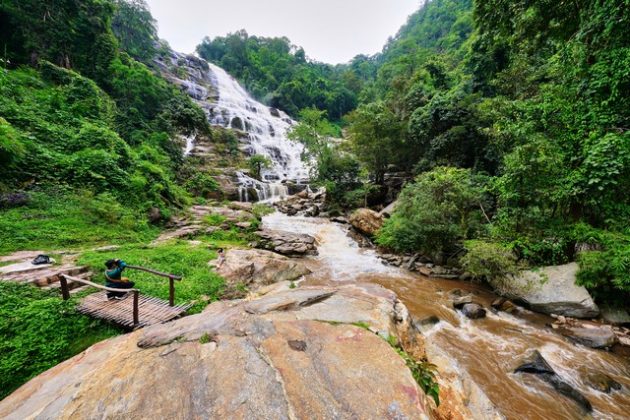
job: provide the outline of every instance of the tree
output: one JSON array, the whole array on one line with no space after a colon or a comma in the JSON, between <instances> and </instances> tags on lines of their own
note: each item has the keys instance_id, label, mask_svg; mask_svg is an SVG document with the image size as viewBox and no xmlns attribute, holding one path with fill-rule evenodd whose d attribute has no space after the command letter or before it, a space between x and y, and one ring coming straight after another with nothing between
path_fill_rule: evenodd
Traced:
<instances>
[{"instance_id":1,"label":"tree","mask_svg":"<svg viewBox=\"0 0 630 420\"><path fill-rule=\"evenodd\" d=\"M399 164L410 151L405 150L403 124L383 102L376 102L360 107L348 116L348 121L350 125L348 132L353 152L371 173L375 184L382 184L389 164Z\"/></svg>"},{"instance_id":2,"label":"tree","mask_svg":"<svg viewBox=\"0 0 630 420\"><path fill-rule=\"evenodd\" d=\"M114 0L116 8L112 21L112 29L119 41L120 47L130 55L135 58L146 63L150 62L153 58L155 54L155 44L158 40L157 27L157 23L150 13L148 6L145 0Z\"/></svg>"},{"instance_id":3,"label":"tree","mask_svg":"<svg viewBox=\"0 0 630 420\"><path fill-rule=\"evenodd\" d=\"M262 171L271 167L272 163L270 159L263 155L257 154L252 156L248 160L248 166L253 177L260 180L262 175Z\"/></svg>"},{"instance_id":4,"label":"tree","mask_svg":"<svg viewBox=\"0 0 630 420\"><path fill-rule=\"evenodd\" d=\"M426 253L442 261L447 254L456 255L462 240L476 237L482 230L486 220L483 214L484 203L487 199L485 178L474 174L468 169L437 167L432 171L419 175L415 181L405 187L399 197L399 204L391 218L387 220L377 237L377 242L381 245L401 251Z\"/></svg>"}]
</instances>

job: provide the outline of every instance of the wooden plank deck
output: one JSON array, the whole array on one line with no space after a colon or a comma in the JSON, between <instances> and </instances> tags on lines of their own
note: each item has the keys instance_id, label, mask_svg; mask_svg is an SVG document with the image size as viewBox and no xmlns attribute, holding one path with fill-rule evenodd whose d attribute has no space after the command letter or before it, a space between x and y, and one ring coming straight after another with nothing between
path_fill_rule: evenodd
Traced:
<instances>
[{"instance_id":1,"label":"wooden plank deck","mask_svg":"<svg viewBox=\"0 0 630 420\"><path fill-rule=\"evenodd\" d=\"M130 292L124 300L107 300L106 291L91 294L82 299L77 308L78 312L88 315L92 317L109 321L127 328L137 328L165 322L173 319L181 315L193 305L191 304L182 305L170 307L167 301L157 298L140 294L139 297L139 323L134 326L133 317L133 296Z\"/></svg>"}]
</instances>

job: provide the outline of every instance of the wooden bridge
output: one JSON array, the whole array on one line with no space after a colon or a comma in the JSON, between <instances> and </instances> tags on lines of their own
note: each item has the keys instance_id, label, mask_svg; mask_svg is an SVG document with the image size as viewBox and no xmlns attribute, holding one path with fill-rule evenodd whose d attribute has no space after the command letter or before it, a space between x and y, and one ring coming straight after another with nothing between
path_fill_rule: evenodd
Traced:
<instances>
[{"instance_id":1,"label":"wooden bridge","mask_svg":"<svg viewBox=\"0 0 630 420\"><path fill-rule=\"evenodd\" d=\"M140 294L138 289L120 289L107 287L78 277L62 274L59 281L63 299L66 300L70 298L70 292L73 282L101 289L103 291L91 294L83 298L77 307L79 312L92 317L105 320L127 328L134 329L169 321L180 316L193 305L192 304L180 305L174 305L175 290L174 285L174 280L181 280L182 277L133 266L127 267L150 272L154 274L169 278L170 285L169 290L169 301ZM119 300L109 300L106 292L127 292L126 298Z\"/></svg>"}]
</instances>

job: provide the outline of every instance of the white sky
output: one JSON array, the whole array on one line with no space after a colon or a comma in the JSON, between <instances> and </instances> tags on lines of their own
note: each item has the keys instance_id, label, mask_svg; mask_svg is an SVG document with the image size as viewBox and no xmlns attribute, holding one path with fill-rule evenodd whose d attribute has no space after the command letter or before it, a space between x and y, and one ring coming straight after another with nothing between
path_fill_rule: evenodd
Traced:
<instances>
[{"instance_id":1,"label":"white sky","mask_svg":"<svg viewBox=\"0 0 630 420\"><path fill-rule=\"evenodd\" d=\"M167 40L174 50L190 54L206 35L211 37L220 36L245 28L250 35L267 36L286 36L296 45L304 47L308 57L331 64L347 62L358 54L373 54L381 50L389 36L393 36L404 23L409 15L419 8L422 0L147 0L154 18L158 21L160 37Z\"/></svg>"}]
</instances>

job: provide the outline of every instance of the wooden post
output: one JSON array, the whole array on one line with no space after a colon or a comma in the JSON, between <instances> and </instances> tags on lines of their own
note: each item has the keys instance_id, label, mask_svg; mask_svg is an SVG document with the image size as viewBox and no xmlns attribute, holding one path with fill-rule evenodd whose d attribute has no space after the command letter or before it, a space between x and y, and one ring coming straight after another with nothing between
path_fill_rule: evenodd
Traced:
<instances>
[{"instance_id":1,"label":"wooden post","mask_svg":"<svg viewBox=\"0 0 630 420\"><path fill-rule=\"evenodd\" d=\"M174 279L173 277L169 277L169 304L172 308L174 306L175 290L174 283Z\"/></svg>"},{"instance_id":2,"label":"wooden post","mask_svg":"<svg viewBox=\"0 0 630 420\"><path fill-rule=\"evenodd\" d=\"M139 291L135 290L133 292L133 320L134 326L138 325L139 323Z\"/></svg>"},{"instance_id":3,"label":"wooden post","mask_svg":"<svg viewBox=\"0 0 630 420\"><path fill-rule=\"evenodd\" d=\"M70 294L68 286L67 280L64 275L60 275L60 281L62 296L64 300L66 300L70 299Z\"/></svg>"}]
</instances>

